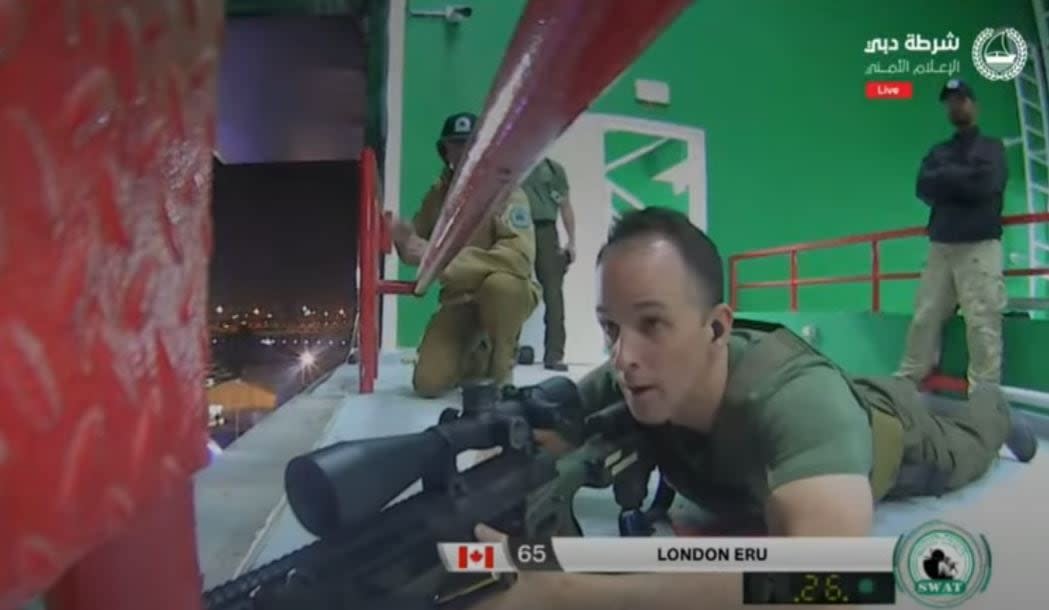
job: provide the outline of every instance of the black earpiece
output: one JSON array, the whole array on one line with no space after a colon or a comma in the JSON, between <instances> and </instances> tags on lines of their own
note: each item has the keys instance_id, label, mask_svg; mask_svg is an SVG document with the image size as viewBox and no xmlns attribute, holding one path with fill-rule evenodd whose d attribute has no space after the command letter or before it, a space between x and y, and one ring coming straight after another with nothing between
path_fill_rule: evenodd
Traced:
<instances>
[{"instance_id":1,"label":"black earpiece","mask_svg":"<svg viewBox=\"0 0 1049 610\"><path fill-rule=\"evenodd\" d=\"M711 323L713 334L713 340L715 341L721 337L724 333L724 327L720 321L716 320Z\"/></svg>"}]
</instances>

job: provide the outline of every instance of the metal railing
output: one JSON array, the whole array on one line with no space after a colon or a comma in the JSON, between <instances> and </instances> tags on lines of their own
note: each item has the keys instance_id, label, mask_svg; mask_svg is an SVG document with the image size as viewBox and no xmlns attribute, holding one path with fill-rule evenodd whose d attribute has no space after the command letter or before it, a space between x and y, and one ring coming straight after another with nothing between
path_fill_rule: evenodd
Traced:
<instances>
[{"instance_id":1,"label":"metal railing","mask_svg":"<svg viewBox=\"0 0 1049 610\"><path fill-rule=\"evenodd\" d=\"M359 275L358 298L358 321L354 329L358 344L359 387L361 393L372 393L378 373L378 363L380 328L379 310L382 297L386 295L414 295L415 282L385 280L381 278L382 257L392 251L392 239L390 231L390 214L383 212L382 197L376 156L374 150L366 148L362 151L360 163L360 189L358 231L358 269Z\"/></svg>"},{"instance_id":2,"label":"metal railing","mask_svg":"<svg viewBox=\"0 0 1049 610\"><path fill-rule=\"evenodd\" d=\"M869 282L872 286L871 312L881 311L881 281L918 279L921 272L882 272L881 244L886 241L927 235L924 227L909 228L754 250L734 255L729 258L730 290L730 305L738 311L740 292L746 289L790 288L790 311L799 311L799 287L804 286L863 283ZM800 276L799 256L801 252L828 249L859 244L869 244L871 255L870 274L812 277L804 278ZM789 256L789 279L766 281L744 282L739 281L739 264L746 260L769 258L777 256ZM967 390L967 380L935 373L923 382L923 388L930 391L939 391L965 394ZM1003 225L1010 226L1049 222L1049 213L1039 213L1007 216L1003 218ZM1049 268L1020 268L1004 270L1005 275L1012 277L1049 277Z\"/></svg>"},{"instance_id":3,"label":"metal railing","mask_svg":"<svg viewBox=\"0 0 1049 610\"><path fill-rule=\"evenodd\" d=\"M885 241L926 235L925 227L908 228L755 250L734 255L729 258L730 290L730 303L734 309L739 309L739 298L741 290L779 288L790 288L790 311L799 311L799 287L804 286L858 283L870 283L872 287L871 310L877 312L881 310L881 283L885 281L918 279L921 272L882 272L881 245ZM801 252L827 249L868 243L871 251L871 265L869 273L851 275L812 277L804 278L800 276L799 256ZM790 268L788 279L782 280L743 282L739 281L739 266L742 261L788 255ZM1010 226L1049 222L1049 213L1009 215L1003 218L1003 225ZM1049 268L1006 269L1005 274L1012 277L1049 276Z\"/></svg>"}]
</instances>

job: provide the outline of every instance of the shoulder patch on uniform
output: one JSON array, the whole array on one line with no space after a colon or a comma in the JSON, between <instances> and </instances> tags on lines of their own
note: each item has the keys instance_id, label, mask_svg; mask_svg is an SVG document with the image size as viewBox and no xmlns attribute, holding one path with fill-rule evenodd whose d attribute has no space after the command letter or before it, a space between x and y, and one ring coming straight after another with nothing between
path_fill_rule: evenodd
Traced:
<instances>
[{"instance_id":1,"label":"shoulder patch on uniform","mask_svg":"<svg viewBox=\"0 0 1049 610\"><path fill-rule=\"evenodd\" d=\"M528 206L524 205L512 205L509 214L509 223L513 229L521 230L529 228L531 224L531 218Z\"/></svg>"}]
</instances>

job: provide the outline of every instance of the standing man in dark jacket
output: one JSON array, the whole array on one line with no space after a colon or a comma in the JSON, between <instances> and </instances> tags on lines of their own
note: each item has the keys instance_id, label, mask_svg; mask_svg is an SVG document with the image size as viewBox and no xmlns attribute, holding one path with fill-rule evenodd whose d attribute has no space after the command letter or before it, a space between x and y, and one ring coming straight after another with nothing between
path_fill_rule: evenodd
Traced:
<instances>
[{"instance_id":1,"label":"standing man in dark jacket","mask_svg":"<svg viewBox=\"0 0 1049 610\"><path fill-rule=\"evenodd\" d=\"M1000 384L1002 359L1002 315L1006 302L1001 241L1003 193L1007 179L1007 167L1004 146L1000 140L982 134L977 126L973 91L966 83L953 78L941 89L940 98L956 131L952 138L934 146L922 161L917 183L917 196L931 208L928 224L930 246L925 268L922 272L914 316L908 333L905 354L897 374L919 382L931 372L936 363L943 324L959 305L966 323L969 360L967 375L971 390L977 384Z\"/></svg>"}]
</instances>

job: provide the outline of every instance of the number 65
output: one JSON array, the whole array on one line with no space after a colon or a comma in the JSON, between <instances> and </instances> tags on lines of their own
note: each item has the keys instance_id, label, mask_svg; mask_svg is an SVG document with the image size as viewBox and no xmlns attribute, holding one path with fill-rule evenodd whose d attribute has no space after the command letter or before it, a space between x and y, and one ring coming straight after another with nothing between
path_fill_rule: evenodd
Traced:
<instances>
[{"instance_id":1,"label":"number 65","mask_svg":"<svg viewBox=\"0 0 1049 610\"><path fill-rule=\"evenodd\" d=\"M541 544L528 545L524 544L517 548L517 560L521 563L542 563L546 561L546 554L545 545Z\"/></svg>"}]
</instances>

